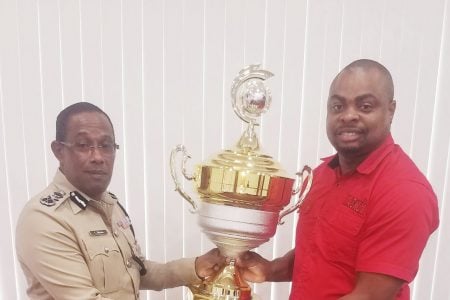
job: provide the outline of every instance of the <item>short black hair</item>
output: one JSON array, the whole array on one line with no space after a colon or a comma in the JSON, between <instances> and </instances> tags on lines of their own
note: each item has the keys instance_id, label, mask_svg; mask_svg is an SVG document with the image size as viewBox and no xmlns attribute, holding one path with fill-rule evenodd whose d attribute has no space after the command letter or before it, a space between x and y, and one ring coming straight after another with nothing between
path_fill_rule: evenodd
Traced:
<instances>
[{"instance_id":1,"label":"short black hair","mask_svg":"<svg viewBox=\"0 0 450 300\"><path fill-rule=\"evenodd\" d=\"M81 113L86 112L97 112L103 114L108 120L111 125L114 135L114 128L112 123L108 115L101 109L95 105L91 103L87 102L77 102L67 107L61 111L58 115L56 119L56 141L65 141L67 124L71 116Z\"/></svg>"}]
</instances>

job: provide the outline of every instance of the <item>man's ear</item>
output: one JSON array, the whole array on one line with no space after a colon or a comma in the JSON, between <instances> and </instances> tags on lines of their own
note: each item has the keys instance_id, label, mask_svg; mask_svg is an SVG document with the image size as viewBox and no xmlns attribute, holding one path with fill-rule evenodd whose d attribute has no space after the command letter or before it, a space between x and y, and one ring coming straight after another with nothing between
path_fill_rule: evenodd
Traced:
<instances>
[{"instance_id":1,"label":"man's ear","mask_svg":"<svg viewBox=\"0 0 450 300\"><path fill-rule=\"evenodd\" d=\"M390 122L391 124L395 113L396 107L396 101L394 100L392 100L389 104L390 120Z\"/></svg>"},{"instance_id":2,"label":"man's ear","mask_svg":"<svg viewBox=\"0 0 450 300\"><path fill-rule=\"evenodd\" d=\"M56 158L61 162L62 158L62 154L63 148L64 146L60 143L56 141L52 141L51 146L52 151Z\"/></svg>"}]
</instances>

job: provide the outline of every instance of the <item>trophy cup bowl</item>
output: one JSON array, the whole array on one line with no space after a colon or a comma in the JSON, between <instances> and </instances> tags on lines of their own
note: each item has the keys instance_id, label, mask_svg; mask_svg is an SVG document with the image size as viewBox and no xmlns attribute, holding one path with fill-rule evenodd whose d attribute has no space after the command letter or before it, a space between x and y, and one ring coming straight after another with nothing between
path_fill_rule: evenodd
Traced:
<instances>
[{"instance_id":1,"label":"trophy cup bowl","mask_svg":"<svg viewBox=\"0 0 450 300\"><path fill-rule=\"evenodd\" d=\"M193 174L187 174L186 163L191 157L183 145L178 145L172 150L170 158L170 171L175 184L175 190L192 205L191 212L198 214L198 223L204 233L219 249L222 255L232 259L214 278L209 278L199 285L190 286L194 300L249 300L253 297L249 286L241 277L234 263L236 258L247 251L256 248L274 236L278 224L282 224L283 217L298 209L309 191L312 183L312 171L307 165L294 178L290 177L272 157L259 151L259 143L254 128L260 115L268 110L271 102L270 90L264 85L264 80L274 75L268 71L260 69L258 65L251 65L241 70L233 82L231 92L233 109L240 118L249 124L235 147L218 153L202 164L197 165ZM177 155L182 153L181 170L183 177L194 182L194 188L199 199L193 199L183 189L179 179L177 164ZM291 198L298 199L289 206Z\"/></svg>"}]
</instances>

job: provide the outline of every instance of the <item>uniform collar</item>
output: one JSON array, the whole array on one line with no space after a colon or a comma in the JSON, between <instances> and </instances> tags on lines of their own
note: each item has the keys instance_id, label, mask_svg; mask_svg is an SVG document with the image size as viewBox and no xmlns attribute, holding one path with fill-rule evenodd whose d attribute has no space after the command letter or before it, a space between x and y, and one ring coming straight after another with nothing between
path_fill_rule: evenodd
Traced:
<instances>
[{"instance_id":1,"label":"uniform collar","mask_svg":"<svg viewBox=\"0 0 450 300\"><path fill-rule=\"evenodd\" d=\"M63 200L68 200L71 207L75 215L76 214L83 210L82 208L69 199L70 197L70 192L77 191L82 197L86 199L88 203L91 201L96 202L100 202L100 201L93 199L72 185L61 171L59 167L53 179L53 183L57 189L64 192L65 196ZM109 204L113 204L115 201L111 194L105 191L102 195L101 200ZM60 204L66 201L59 201L56 206L62 205Z\"/></svg>"},{"instance_id":2,"label":"uniform collar","mask_svg":"<svg viewBox=\"0 0 450 300\"><path fill-rule=\"evenodd\" d=\"M357 172L363 174L368 174L372 172L381 162L394 148L395 144L391 134L389 134L378 148L371 152L365 160L360 163L356 169ZM338 167L339 165L338 155L337 154L330 156L321 159L326 163L327 163L330 168L334 169Z\"/></svg>"}]
</instances>

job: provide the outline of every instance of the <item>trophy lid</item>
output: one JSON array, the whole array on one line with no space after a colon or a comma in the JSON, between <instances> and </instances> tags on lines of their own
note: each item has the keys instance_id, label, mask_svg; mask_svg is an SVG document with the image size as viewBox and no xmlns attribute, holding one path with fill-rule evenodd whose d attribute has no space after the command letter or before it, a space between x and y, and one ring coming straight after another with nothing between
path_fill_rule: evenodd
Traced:
<instances>
[{"instance_id":1,"label":"trophy lid","mask_svg":"<svg viewBox=\"0 0 450 300\"><path fill-rule=\"evenodd\" d=\"M274 75L266 70L260 69L260 65L250 65L240 71L238 75L233 81L231 90L232 104L235 113L244 121L248 123L248 127L243 133L234 149L222 151L211 158L206 164L213 166L231 168L237 171L244 171L256 173L266 173L273 176L288 177L286 173L281 167L279 163L270 156L260 152L260 147L258 138L255 131L255 126L257 126L259 117L269 109L271 102L271 94L270 90L263 82Z\"/></svg>"},{"instance_id":2,"label":"trophy lid","mask_svg":"<svg viewBox=\"0 0 450 300\"><path fill-rule=\"evenodd\" d=\"M237 147L233 149L227 149L215 154L207 161L201 164L201 166L206 166L231 169L238 172L256 173L257 174L291 178L284 169L283 170L280 164L270 156L254 150L248 150L244 148Z\"/></svg>"}]
</instances>

